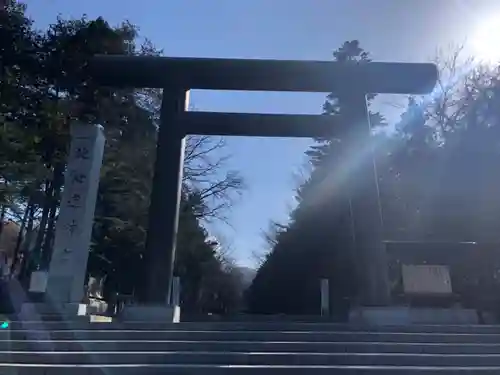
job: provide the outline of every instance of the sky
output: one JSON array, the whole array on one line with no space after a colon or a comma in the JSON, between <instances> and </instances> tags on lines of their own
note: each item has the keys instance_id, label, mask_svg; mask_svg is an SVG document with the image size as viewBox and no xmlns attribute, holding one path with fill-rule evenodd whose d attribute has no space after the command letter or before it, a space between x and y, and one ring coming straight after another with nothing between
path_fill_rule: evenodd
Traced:
<instances>
[{"instance_id":1,"label":"sky","mask_svg":"<svg viewBox=\"0 0 500 375\"><path fill-rule=\"evenodd\" d=\"M332 52L347 40L358 39L375 61L427 62L434 57L438 48L447 48L451 45L469 44L485 20L497 15L500 26L500 2L496 0L229 0L145 0L139 2L119 0L89 0L80 2L64 0L27 0L29 14L35 21L37 27L44 28L60 14L65 18L78 18L85 14L92 18L101 16L115 26L125 20L139 26L141 35L150 39L166 56L271 59L331 60ZM277 139L228 137L226 151L233 156L226 168L240 170L249 188L229 213L230 226L220 223L211 225L210 230L231 249L230 253L241 265L254 265L256 254L266 249L261 232L267 229L270 220L285 222L294 203L293 196L297 183L293 175L305 163L304 152L312 141L308 139ZM301 93L196 91L191 93L191 103L197 110L214 111L275 113L301 113L320 114L325 94ZM392 103L401 99L389 96L379 99L381 109L390 118L396 115Z\"/></svg>"}]
</instances>

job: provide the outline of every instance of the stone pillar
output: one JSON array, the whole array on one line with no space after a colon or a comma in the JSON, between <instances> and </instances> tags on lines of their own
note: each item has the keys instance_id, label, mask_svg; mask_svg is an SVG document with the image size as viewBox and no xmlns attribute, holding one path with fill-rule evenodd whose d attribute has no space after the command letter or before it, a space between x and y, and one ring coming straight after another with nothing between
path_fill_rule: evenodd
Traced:
<instances>
[{"instance_id":1,"label":"stone pillar","mask_svg":"<svg viewBox=\"0 0 500 375\"><path fill-rule=\"evenodd\" d=\"M330 296L329 279L320 279L320 312L321 316L329 316L330 314Z\"/></svg>"},{"instance_id":2,"label":"stone pillar","mask_svg":"<svg viewBox=\"0 0 500 375\"><path fill-rule=\"evenodd\" d=\"M365 94L354 93L342 98L342 108L348 128L346 140L347 156L344 162L349 163L349 187L353 220L356 254L361 285L363 306L383 306L390 303L389 293L388 272L384 239L383 222L379 196L378 179L374 157L368 108Z\"/></svg>"},{"instance_id":3,"label":"stone pillar","mask_svg":"<svg viewBox=\"0 0 500 375\"><path fill-rule=\"evenodd\" d=\"M97 194L105 142L102 127L85 124L72 124L71 129L71 145L69 153L59 214L57 221L53 252L51 259L44 299L47 309L56 312L62 312L69 308L76 313L84 295L84 286Z\"/></svg>"}]
</instances>

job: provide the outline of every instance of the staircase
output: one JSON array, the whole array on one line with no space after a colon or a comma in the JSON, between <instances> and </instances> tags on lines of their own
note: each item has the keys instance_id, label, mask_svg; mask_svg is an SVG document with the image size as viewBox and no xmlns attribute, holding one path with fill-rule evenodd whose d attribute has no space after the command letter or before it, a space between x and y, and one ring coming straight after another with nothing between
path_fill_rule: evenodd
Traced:
<instances>
[{"instance_id":1,"label":"staircase","mask_svg":"<svg viewBox=\"0 0 500 375\"><path fill-rule=\"evenodd\" d=\"M318 323L293 323L283 322L261 323L183 323L177 324L133 323L123 324L113 323L55 322L12 322L9 329L0 330L0 374L66 375L197 374L203 375L240 374L264 375L269 374L342 374L370 375L435 374L443 375L456 374L500 374L500 326L438 326L366 327Z\"/></svg>"}]
</instances>

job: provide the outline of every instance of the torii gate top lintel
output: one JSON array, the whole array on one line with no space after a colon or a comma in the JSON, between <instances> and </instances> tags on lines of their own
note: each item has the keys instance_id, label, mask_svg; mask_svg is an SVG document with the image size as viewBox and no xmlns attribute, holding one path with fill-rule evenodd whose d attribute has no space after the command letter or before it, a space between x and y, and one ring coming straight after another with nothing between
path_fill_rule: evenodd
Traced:
<instances>
[{"instance_id":1,"label":"torii gate top lintel","mask_svg":"<svg viewBox=\"0 0 500 375\"><path fill-rule=\"evenodd\" d=\"M427 94L434 88L438 77L438 71L435 64L425 63L370 62L365 64L348 65L344 63L324 61L273 60L204 58L189 58L146 56L98 55L92 60L90 66L93 77L101 84L108 86L115 86L143 88L181 87L187 89L266 91L327 92L338 92L353 91L367 93L415 94Z\"/></svg>"}]
</instances>

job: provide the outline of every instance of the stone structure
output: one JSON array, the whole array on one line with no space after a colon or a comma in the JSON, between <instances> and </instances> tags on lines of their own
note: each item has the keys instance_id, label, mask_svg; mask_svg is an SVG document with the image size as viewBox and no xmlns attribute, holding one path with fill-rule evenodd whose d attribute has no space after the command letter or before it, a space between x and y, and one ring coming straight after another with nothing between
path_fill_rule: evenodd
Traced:
<instances>
[{"instance_id":1,"label":"stone structure","mask_svg":"<svg viewBox=\"0 0 500 375\"><path fill-rule=\"evenodd\" d=\"M406 295L421 296L426 296L427 295L439 297L448 297L453 294L453 290L450 277L449 268L445 265L439 265L427 264L421 265L403 264L401 269L402 275L403 288Z\"/></svg>"},{"instance_id":2,"label":"stone structure","mask_svg":"<svg viewBox=\"0 0 500 375\"><path fill-rule=\"evenodd\" d=\"M378 324L410 324L414 323L445 324L475 324L479 322L491 324L498 322L498 307L500 303L500 244L465 242L460 243L440 242L421 242L411 241L407 242L389 241L386 244L392 305L388 308L381 307L351 312L351 320L355 322L368 322Z\"/></svg>"},{"instance_id":3,"label":"stone structure","mask_svg":"<svg viewBox=\"0 0 500 375\"><path fill-rule=\"evenodd\" d=\"M458 243L436 242L388 242L386 246L389 263L389 277L392 286L391 291L392 301L396 304L402 304L423 305L428 307L435 306L448 306L458 304L463 307L490 311L497 311L500 304L500 244L490 243L478 243L468 242ZM416 298L409 296L404 284L403 271L405 265L412 265L417 266L430 265L446 267L449 273L449 283L453 296L446 301L442 293L438 300L434 298ZM441 287L442 292L447 291Z\"/></svg>"},{"instance_id":4,"label":"stone structure","mask_svg":"<svg viewBox=\"0 0 500 375\"><path fill-rule=\"evenodd\" d=\"M32 281L32 287L41 291L45 290L44 305L38 305L39 309L61 312L67 311L76 313L84 296L84 286L93 222L95 207L105 142L102 126L93 126L85 124L73 124L71 128L71 143L59 215L57 219L54 247L49 272L44 271L32 274Z\"/></svg>"},{"instance_id":5,"label":"stone structure","mask_svg":"<svg viewBox=\"0 0 500 375\"><path fill-rule=\"evenodd\" d=\"M349 64L334 62L218 59L174 58L143 56L107 56L96 56L89 66L95 82L108 86L163 88L163 94L154 181L151 203L148 236L145 255L145 266L148 270L143 270L139 296L143 305L136 307L137 314L164 319L168 311L163 308L170 297L174 260L183 165L184 137L189 134L250 136L307 137L325 136L343 138L350 149L367 150L353 172L353 195L354 229L363 240L357 243L357 250L363 259L364 273L364 304L369 305L386 305L389 300L385 255L382 237L382 226L378 195L376 171L370 148L370 126L367 113L366 93L424 94L432 91L438 76L436 65L430 64L371 63L363 64ZM350 127L342 130L334 116L186 112L186 93L191 89L282 91L336 93L351 109L341 123L349 122Z\"/></svg>"}]
</instances>

